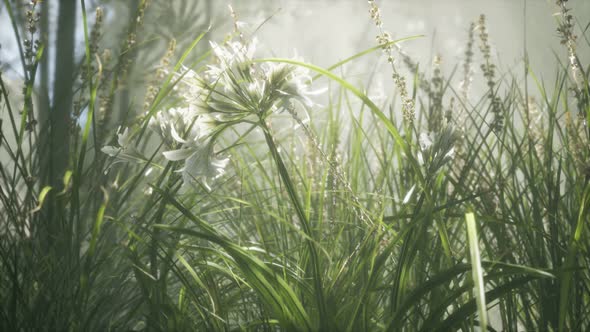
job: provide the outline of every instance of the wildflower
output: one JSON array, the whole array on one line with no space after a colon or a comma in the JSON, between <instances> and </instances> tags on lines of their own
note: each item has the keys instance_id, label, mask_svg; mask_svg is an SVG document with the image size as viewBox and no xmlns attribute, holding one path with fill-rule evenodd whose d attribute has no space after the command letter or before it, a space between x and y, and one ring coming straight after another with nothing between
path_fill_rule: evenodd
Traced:
<instances>
[{"instance_id":1,"label":"wildflower","mask_svg":"<svg viewBox=\"0 0 590 332\"><path fill-rule=\"evenodd\" d=\"M408 123L412 123L415 118L415 107L414 100L408 95L405 78L400 75L396 67L393 52L392 37L388 32L384 30L381 14L379 8L374 0L368 0L370 16L379 31L378 35L376 37L377 44L382 48L383 52L387 57L387 61L390 65L392 70L392 78L395 85L399 91L402 103L402 109L404 120ZM399 45L395 44L397 50L401 53Z\"/></svg>"},{"instance_id":2,"label":"wildflower","mask_svg":"<svg viewBox=\"0 0 590 332\"><path fill-rule=\"evenodd\" d=\"M376 4L374 0L368 0L368 5L369 3L370 8L369 12L372 20L377 27L382 27L383 23L382 21L379 7Z\"/></svg>"},{"instance_id":3,"label":"wildflower","mask_svg":"<svg viewBox=\"0 0 590 332\"><path fill-rule=\"evenodd\" d=\"M422 151L424 151L430 148L432 145L433 144L429 134L423 133L422 132L419 136L419 144Z\"/></svg>"},{"instance_id":4,"label":"wildflower","mask_svg":"<svg viewBox=\"0 0 590 332\"><path fill-rule=\"evenodd\" d=\"M250 115L264 116L288 105L291 100L296 100L307 107L312 107L314 103L310 97L324 91L311 91L308 84L312 81L309 69L282 63L257 63L252 60L256 47L257 42L255 38L251 43L233 42L228 42L222 45L212 42L211 46L216 60L215 64L209 65L202 76L190 69L183 73L179 85L182 90L181 94L188 104L213 114L217 120L223 120L230 121Z\"/></svg>"},{"instance_id":5,"label":"wildflower","mask_svg":"<svg viewBox=\"0 0 590 332\"><path fill-rule=\"evenodd\" d=\"M468 32L468 39L464 55L463 70L463 80L461 81L460 88L461 94L464 100L467 100L468 95L470 86L473 79L472 74L472 65L474 53L473 51L474 37L474 33L476 26L474 22L471 22Z\"/></svg>"},{"instance_id":6,"label":"wildflower","mask_svg":"<svg viewBox=\"0 0 590 332\"><path fill-rule=\"evenodd\" d=\"M210 138L214 130L214 119L210 116L206 114L200 114L192 104L187 107L181 108L173 108L160 112L150 119L149 124L149 128L155 132L170 146L180 144L181 148L163 152L164 157L170 161L179 161L184 160L185 164L181 169L176 172L182 172L184 184L190 183L196 179L201 178L206 188L210 190L207 179L216 179L224 173L224 169L229 160L226 158L219 158L213 152L214 141Z\"/></svg>"},{"instance_id":7,"label":"wildflower","mask_svg":"<svg viewBox=\"0 0 590 332\"><path fill-rule=\"evenodd\" d=\"M252 60L256 49L257 40L255 39L250 42L234 41L227 42L222 45L211 42L215 62L207 67L204 72L200 73L188 68L181 74L176 75L178 79L177 92L184 102L182 107L169 109L154 116L149 123L150 128L166 141L169 146L181 146L175 149L164 152L164 157L171 161L185 161L180 171L186 184L196 179L201 179L206 188L211 189L206 181L215 179L223 174L230 159L218 155L214 151L214 140L212 136L215 122L226 125L241 122L245 117L254 116L259 120L278 110L288 108L295 99L307 108L314 105L311 96L320 92L309 90L311 76L308 69L283 63L257 63Z\"/></svg>"},{"instance_id":8,"label":"wildflower","mask_svg":"<svg viewBox=\"0 0 590 332\"><path fill-rule=\"evenodd\" d=\"M117 137L118 135L118 146L105 146L100 150L104 153L116 158L121 159L121 161L131 161L136 162L145 159L142 155L132 144L132 136L129 131L129 128L125 128L124 130L119 126Z\"/></svg>"},{"instance_id":9,"label":"wildflower","mask_svg":"<svg viewBox=\"0 0 590 332\"><path fill-rule=\"evenodd\" d=\"M309 89L310 83L312 79L308 69L303 67L294 66L282 63L265 63L261 66L265 81L274 91L270 90L271 94L276 91L278 98L284 101L288 101L294 99L311 108L314 104L310 97L316 95L323 93L326 89L321 89L313 91Z\"/></svg>"},{"instance_id":10,"label":"wildflower","mask_svg":"<svg viewBox=\"0 0 590 332\"><path fill-rule=\"evenodd\" d=\"M219 61L228 65L228 67L235 63L243 64L251 61L256 50L256 47L258 43L258 38L254 38L248 43L244 43L239 41L235 41L227 42L225 47L223 47L214 42L210 42L212 49L216 56Z\"/></svg>"},{"instance_id":11,"label":"wildflower","mask_svg":"<svg viewBox=\"0 0 590 332\"><path fill-rule=\"evenodd\" d=\"M561 38L561 44L567 46L568 58L570 65L572 77L576 85L576 89L580 89L581 80L582 80L579 64L576 48L576 43L577 37L574 33L574 17L570 12L571 8L567 8L566 5L567 0L559 0L555 2L559 8L560 12L558 13L561 17L557 31Z\"/></svg>"},{"instance_id":12,"label":"wildflower","mask_svg":"<svg viewBox=\"0 0 590 332\"><path fill-rule=\"evenodd\" d=\"M419 163L426 166L434 174L449 161L453 159L455 155L455 145L457 142L459 137L457 131L447 126L440 131L433 134L421 133L419 136L420 153L418 155L418 159Z\"/></svg>"},{"instance_id":13,"label":"wildflower","mask_svg":"<svg viewBox=\"0 0 590 332\"><path fill-rule=\"evenodd\" d=\"M107 154L112 157L114 157L117 155L127 146L129 138L129 128L124 128L126 129L122 132L121 132L119 127L118 138L119 147L113 146L104 146L101 150L102 152Z\"/></svg>"},{"instance_id":14,"label":"wildflower","mask_svg":"<svg viewBox=\"0 0 590 332\"><path fill-rule=\"evenodd\" d=\"M189 136L201 138L210 135L213 129L214 120L209 116L204 114L200 114L195 106L189 105L188 107L180 108L172 108L158 113L150 119L148 125L151 130L155 132L164 139L164 141L170 145L174 143L174 135L180 133L184 134L190 130Z\"/></svg>"},{"instance_id":15,"label":"wildflower","mask_svg":"<svg viewBox=\"0 0 590 332\"><path fill-rule=\"evenodd\" d=\"M197 179L201 179L205 187L209 190L211 189L207 181L209 179L216 179L224 174L225 168L229 162L229 158L222 158L216 155L213 151L213 146L212 141L206 139L199 135L197 135L187 140L181 138L173 126L171 132L177 142L183 144L181 149L167 151L163 153L165 158L171 161L185 161L184 167L177 171L182 173L184 183L187 184Z\"/></svg>"},{"instance_id":16,"label":"wildflower","mask_svg":"<svg viewBox=\"0 0 590 332\"><path fill-rule=\"evenodd\" d=\"M211 83L221 79L230 78L228 74L231 72L235 73L240 72L245 76L249 76L250 72L251 61L255 51L258 40L255 37L250 43L246 44L239 42L227 42L225 46L221 46L214 42L209 42L216 60L216 65L207 65L208 69L205 73L205 77L210 79ZM231 82L225 81L226 84Z\"/></svg>"}]
</instances>

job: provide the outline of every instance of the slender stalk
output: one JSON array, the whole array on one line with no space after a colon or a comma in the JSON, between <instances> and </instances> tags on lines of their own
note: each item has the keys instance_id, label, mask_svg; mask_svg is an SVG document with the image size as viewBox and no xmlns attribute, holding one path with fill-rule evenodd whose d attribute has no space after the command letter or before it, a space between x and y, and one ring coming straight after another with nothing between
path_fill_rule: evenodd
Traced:
<instances>
[{"instance_id":1,"label":"slender stalk","mask_svg":"<svg viewBox=\"0 0 590 332\"><path fill-rule=\"evenodd\" d=\"M260 125L264 133L265 139L272 156L276 163L279 174L284 184L290 199L294 207L299 220L307 237L305 241L309 249L312 267L314 286L316 297L316 303L318 307L319 313L320 330L325 331L329 326L326 304L324 298L324 292L322 282L322 275L320 267L320 262L316 246L316 242L313 241L314 237L310 223L306 213L296 192L288 171L278 150L271 133L270 129L266 124L265 119L261 118Z\"/></svg>"},{"instance_id":2,"label":"slender stalk","mask_svg":"<svg viewBox=\"0 0 590 332\"><path fill-rule=\"evenodd\" d=\"M53 103L50 116L51 133L50 144L51 159L49 175L47 182L56 189L61 190L62 177L68 165L69 157L69 136L71 121L71 114L73 94L74 72L74 55L75 43L76 1L61 1L59 7L56 52L55 77L53 89Z\"/></svg>"}]
</instances>

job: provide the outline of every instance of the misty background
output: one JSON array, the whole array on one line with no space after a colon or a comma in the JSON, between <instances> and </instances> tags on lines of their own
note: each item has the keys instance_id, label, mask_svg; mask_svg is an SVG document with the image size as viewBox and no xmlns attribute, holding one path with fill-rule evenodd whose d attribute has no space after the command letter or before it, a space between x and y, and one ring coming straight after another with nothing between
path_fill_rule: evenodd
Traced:
<instances>
[{"instance_id":1,"label":"misty background","mask_svg":"<svg viewBox=\"0 0 590 332\"><path fill-rule=\"evenodd\" d=\"M97 55L111 54L112 63L101 63L116 78L116 89L108 107L114 116L105 126L113 132L123 121L125 114L142 114L147 92L155 83L155 78L172 40L177 44L169 63L173 65L200 33L209 29L203 41L192 51L185 64L192 63L208 50L208 41L222 42L234 32L234 18L238 21L246 39L258 38L258 47L255 57L299 57L306 62L326 67L376 45L378 30L370 18L368 3L363 0L253 0L243 1L182 0L85 1L90 35L98 29ZM462 72L470 25L484 13L494 62L500 74L516 75L516 80L522 80L525 48L528 54L530 67L537 78L550 85L554 81L558 66L567 64L567 48L561 44L556 29L558 8L553 0L471 0L417 0L410 1L379 1L384 28L394 39L421 36L400 43L401 51L411 59L426 76L432 75L434 57L440 58L440 69L447 78L452 75L451 88L458 91L464 76ZM87 104L75 100L73 93L81 83L78 78L85 52L81 4L77 1L65 2L46 0L36 10L40 17L38 25L46 49L35 76L34 107L41 124L48 120L58 126L57 133L66 130L65 119L73 112L75 121L82 126L86 122ZM370 98L384 107L396 97L391 71L382 52L373 52L337 68L337 73L353 84L365 87ZM22 86L25 79L10 14L3 2L0 6L0 67L10 95L18 109L22 108ZM474 102L487 88L478 64L482 59L479 49L479 30L474 31L474 57L470 75L474 77L469 96ZM590 0L570 0L568 4L575 18L577 35L590 23ZM27 39L26 13L31 7L27 1L13 3L9 2L22 39ZM400 53L395 52L396 66L410 83L415 75L403 62ZM577 52L583 64L590 60L589 43L579 41ZM95 14L97 7L103 10L103 21L100 27L95 26ZM53 156L65 141L47 149ZM124 56L123 68L111 66ZM61 106L54 102L56 94L63 96ZM531 96L539 95L536 88L531 90ZM327 84L325 80L318 83L322 89ZM57 153L56 160L66 159ZM236 16L232 17L230 4Z\"/></svg>"},{"instance_id":2,"label":"misty background","mask_svg":"<svg viewBox=\"0 0 590 332\"><path fill-rule=\"evenodd\" d=\"M155 68L166 51L169 42L173 37L178 42L175 55L179 56L195 37L210 25L211 31L206 38L219 42L232 31L233 25L228 5L232 5L240 21L246 25L244 29L259 39L259 56L292 57L299 54L307 62L326 67L363 50L375 46L376 29L369 17L367 2L362 0L277 0L219 1L153 0L148 2L143 23L137 32L139 46L135 63L136 80L141 81L146 68ZM558 10L553 0L500 0L496 1L482 0L417 0L413 1L379 1L384 27L394 39L418 35L423 37L402 43L403 51L423 68L428 68L436 54L441 55L443 72L450 73L455 65L460 65L463 59L470 22L477 21L480 14L485 14L493 53L501 70L521 66L525 44L529 54L531 67L539 77L552 81L558 55L565 59L566 49L559 45L554 14ZM90 25L94 19L94 9L99 6L103 8L105 15L100 48L115 51L121 47L130 17L134 16L138 1L86 1ZM22 69L19 65L16 42L7 11L3 3L0 7L0 65L6 76L15 81L22 81ZM389 73L385 67L374 67L384 62L381 54L375 53L346 66L343 74L365 81L372 70L376 71L376 79L388 81ZM586 29L590 16L590 1L572 0L568 2L579 24L578 29ZM58 1L46 0L49 4L49 44L55 43L58 8ZM76 31L76 56L80 59L84 53L81 14L75 17ZM578 53L582 60L588 59L590 53L585 43L579 43ZM48 47L50 58L55 59L55 48ZM50 66L50 77L54 79L55 66ZM81 12L79 4L75 1L77 14Z\"/></svg>"}]
</instances>

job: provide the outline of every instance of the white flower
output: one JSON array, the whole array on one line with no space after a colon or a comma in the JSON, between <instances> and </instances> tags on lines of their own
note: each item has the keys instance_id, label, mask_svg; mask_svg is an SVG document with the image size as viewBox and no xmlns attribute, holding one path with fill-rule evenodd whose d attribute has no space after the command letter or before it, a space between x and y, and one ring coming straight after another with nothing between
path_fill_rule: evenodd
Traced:
<instances>
[{"instance_id":1,"label":"white flower","mask_svg":"<svg viewBox=\"0 0 590 332\"><path fill-rule=\"evenodd\" d=\"M213 146L207 138L199 135L194 136L187 140L180 137L173 126L171 133L175 140L183 145L181 149L167 151L163 152L164 157L171 161L185 161L184 167L177 171L182 173L184 184L192 183L195 179L200 179L206 188L211 191L208 181L209 179L214 180L223 175L229 160L228 158L219 158L213 151Z\"/></svg>"},{"instance_id":2,"label":"white flower","mask_svg":"<svg viewBox=\"0 0 590 332\"><path fill-rule=\"evenodd\" d=\"M429 134L425 133L421 133L419 136L419 142L421 150L424 151L431 147L433 144Z\"/></svg>"},{"instance_id":3,"label":"white flower","mask_svg":"<svg viewBox=\"0 0 590 332\"><path fill-rule=\"evenodd\" d=\"M169 145L173 140L178 141L174 136L181 136L178 134L185 134L192 139L198 139L206 137L212 133L214 121L210 116L203 114L199 114L194 107L190 106L185 108L173 108L160 112L151 118L149 122L149 128L160 135Z\"/></svg>"},{"instance_id":4,"label":"white flower","mask_svg":"<svg viewBox=\"0 0 590 332\"><path fill-rule=\"evenodd\" d=\"M110 146L102 146L104 147L100 150L104 153L107 154L112 157L115 157L120 153L121 149L120 147Z\"/></svg>"},{"instance_id":5,"label":"white flower","mask_svg":"<svg viewBox=\"0 0 590 332\"><path fill-rule=\"evenodd\" d=\"M430 169L434 172L438 170L449 161L453 159L455 155L454 145L458 138L457 132L451 127L444 127L440 132L432 133L421 133L418 139L421 151L418 154L418 162L422 165L427 164Z\"/></svg>"},{"instance_id":6,"label":"white flower","mask_svg":"<svg viewBox=\"0 0 590 332\"><path fill-rule=\"evenodd\" d=\"M261 68L268 85L269 85L279 93L283 98L290 99L296 99L308 107L314 106L314 102L308 96L318 95L326 91L326 89L315 90L315 91L310 90L310 84L312 80L309 69L299 66L295 66L290 64L269 62L261 64Z\"/></svg>"},{"instance_id":7,"label":"white flower","mask_svg":"<svg viewBox=\"0 0 590 332\"><path fill-rule=\"evenodd\" d=\"M248 43L230 41L223 44L210 43L215 60L213 64L208 65L206 70L200 74L188 68L176 75L178 82L175 89L184 100L185 104L195 112L201 114L206 112L219 121L228 122L241 120L248 116L253 115L257 116L270 114L281 108L288 107L294 98L307 108L314 105L311 96L325 91L310 91L310 84L312 80L309 68L283 63L277 63L271 62L261 63L253 61L257 40L255 39ZM162 115L158 115L152 122L165 122ZM167 127L158 130L165 134ZM183 132L177 128L177 132Z\"/></svg>"},{"instance_id":8,"label":"white flower","mask_svg":"<svg viewBox=\"0 0 590 332\"><path fill-rule=\"evenodd\" d=\"M118 141L119 147L111 146L105 146L100 150L103 152L111 156L111 157L115 157L117 155L122 151L129 146L130 140L129 128L125 128L121 133L121 127L119 127L117 137L118 135Z\"/></svg>"},{"instance_id":9,"label":"white flower","mask_svg":"<svg viewBox=\"0 0 590 332\"><path fill-rule=\"evenodd\" d=\"M209 92L208 90L204 89L206 85L204 78L195 71L189 68L183 66L181 72L175 74L175 79L179 82L175 85L174 89L186 102L189 108L193 108L198 113L204 113L205 101Z\"/></svg>"},{"instance_id":10,"label":"white flower","mask_svg":"<svg viewBox=\"0 0 590 332\"><path fill-rule=\"evenodd\" d=\"M124 161L131 161L136 162L141 160L145 158L132 145L131 140L132 136L128 128L123 129L119 126L117 137L118 135L118 146L105 146L100 150L104 153L112 157L115 157Z\"/></svg>"},{"instance_id":11,"label":"white flower","mask_svg":"<svg viewBox=\"0 0 590 332\"><path fill-rule=\"evenodd\" d=\"M207 82L214 84L221 80L223 87L232 84L228 72L239 73L243 76L249 76L252 72L251 63L257 44L257 40L255 37L250 43L245 44L241 42L226 42L223 46L211 41L210 44L211 48L215 57L216 63L212 65L208 65L204 75Z\"/></svg>"},{"instance_id":12,"label":"white flower","mask_svg":"<svg viewBox=\"0 0 590 332\"><path fill-rule=\"evenodd\" d=\"M209 190L211 189L208 183L209 179L214 180L221 176L225 173L225 168L229 162L229 158L219 158L213 153L211 145L208 144L202 145L193 144L182 149L169 151L164 152L164 156L171 161L177 161L184 160L185 162L184 167L177 171L182 173L184 184L192 183L195 179L201 179L205 187Z\"/></svg>"},{"instance_id":13,"label":"white flower","mask_svg":"<svg viewBox=\"0 0 590 332\"><path fill-rule=\"evenodd\" d=\"M250 43L244 44L241 42L227 42L225 46L221 46L214 42L209 42L214 54L219 62L220 66L219 68L223 68L227 69L232 67L235 64L242 64L251 61L255 52L258 41L256 38L253 38Z\"/></svg>"}]
</instances>

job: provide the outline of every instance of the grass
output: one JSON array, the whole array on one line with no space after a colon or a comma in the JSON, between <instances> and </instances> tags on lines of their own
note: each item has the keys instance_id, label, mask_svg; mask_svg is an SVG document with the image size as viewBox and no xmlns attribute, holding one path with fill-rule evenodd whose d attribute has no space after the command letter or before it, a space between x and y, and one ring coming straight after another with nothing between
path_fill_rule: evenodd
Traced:
<instances>
[{"instance_id":1,"label":"grass","mask_svg":"<svg viewBox=\"0 0 590 332\"><path fill-rule=\"evenodd\" d=\"M123 42L115 61L103 63L81 0L86 52L77 74L84 83L70 91L83 106L71 105L72 130L62 132L38 112L52 107L34 107L31 91L39 88L35 72L49 45L23 44L22 57L26 70L24 113L0 75L2 134L0 178L0 329L8 331L47 330L137 330L358 331L587 330L590 326L590 283L588 253L590 242L584 226L590 220L589 68L575 55L557 69L557 78L549 84L538 79L525 60L520 72L499 73L490 57L483 17L478 24L484 75L473 77L489 87L476 96L454 90L455 72L446 78L437 66L428 74L406 57L412 80L396 77L396 94L379 106L367 96L367 88L352 83L337 72L340 66L382 49L394 58L397 42L383 37L381 45L351 56L327 69L298 60L252 57L231 45L249 45L237 29L232 40L197 52L207 32L198 35L171 66L165 55L157 86L141 86L146 92L145 110L124 96L125 68L138 50ZM50 170L53 178L45 177L47 157L53 139L68 141L67 166ZM39 40L38 31L12 14L14 31ZM573 27L566 11L559 22L570 54ZM320 84L328 86L324 106L309 102L315 98L309 89ZM185 109L189 103L210 115L185 113L173 123L171 109ZM133 22L139 22L147 5L140 1ZM35 15L41 5L33 1L28 9ZM470 56L463 67L468 69L477 60ZM128 36L140 27L131 23ZM391 63L394 74L404 71ZM78 117L87 108L85 123Z\"/></svg>"}]
</instances>

